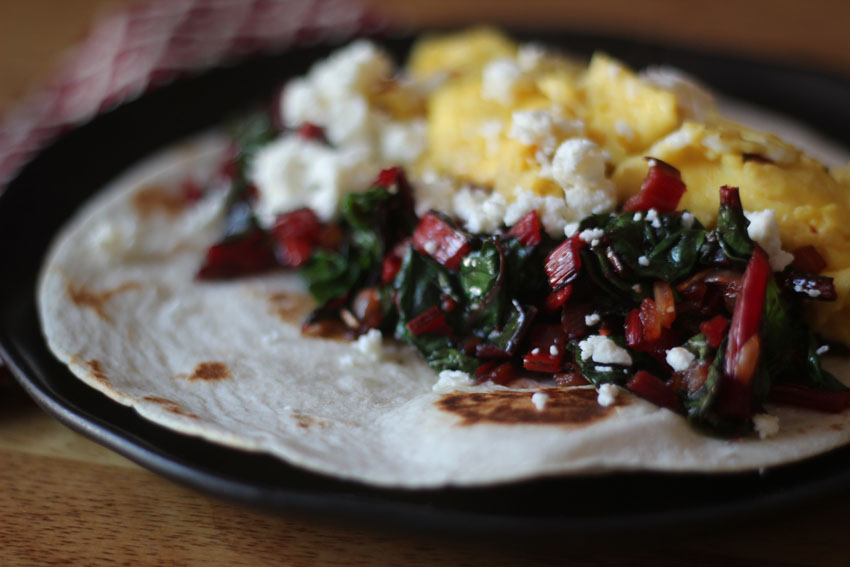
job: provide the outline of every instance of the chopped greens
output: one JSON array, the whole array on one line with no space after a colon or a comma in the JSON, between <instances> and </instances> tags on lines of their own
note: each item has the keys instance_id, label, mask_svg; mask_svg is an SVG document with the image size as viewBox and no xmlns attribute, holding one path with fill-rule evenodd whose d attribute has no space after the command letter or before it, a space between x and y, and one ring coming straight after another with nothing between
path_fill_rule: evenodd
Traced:
<instances>
[{"instance_id":1,"label":"chopped greens","mask_svg":"<svg viewBox=\"0 0 850 567\"><path fill-rule=\"evenodd\" d=\"M412 191L400 167L383 171L369 191L344 197L338 223L323 226L304 212L284 214L269 235L262 231L253 215L245 167L252 152L269 138L272 126L259 120L243 125L232 167L232 185L222 250L211 249L200 277L228 277L277 265L297 266L318 306L307 322L328 322L353 337L375 328L416 348L434 370L458 370L505 385L517 378L553 379L557 384L618 384L653 403L683 414L696 428L721 437L752 432L752 417L768 398L792 404L798 391L801 405L831 411L850 406L848 390L820 365L820 344L809 329L801 324L804 299L832 300L835 294L831 278L801 272L799 265L771 274L764 252L749 238L738 189L722 186L716 227L711 229L675 210L685 188L675 168L654 159L639 195L629 199L623 212L591 215L581 221L576 234L558 243L543 232L536 211L494 234L471 234L449 217L433 211L418 219L414 212ZM802 259L815 266L820 256L813 249ZM223 257L224 267L211 264L213 251ZM288 264L280 258L295 256L300 260ZM591 356L583 351L601 345ZM243 250L246 241L257 250Z\"/></svg>"}]
</instances>

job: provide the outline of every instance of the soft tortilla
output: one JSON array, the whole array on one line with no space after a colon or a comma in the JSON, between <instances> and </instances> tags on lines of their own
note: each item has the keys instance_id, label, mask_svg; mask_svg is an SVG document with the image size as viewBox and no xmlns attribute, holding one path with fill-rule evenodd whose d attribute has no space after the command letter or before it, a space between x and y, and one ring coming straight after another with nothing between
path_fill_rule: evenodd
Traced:
<instances>
[{"instance_id":1,"label":"soft tortilla","mask_svg":"<svg viewBox=\"0 0 850 567\"><path fill-rule=\"evenodd\" d=\"M224 143L209 137L153 157L111 184L59 234L44 268L38 292L41 320L50 348L83 381L145 417L168 428L236 448L266 452L306 469L376 485L408 488L484 485L541 476L624 470L719 472L749 470L798 460L850 442L850 411L836 415L779 407L767 408L780 419L781 433L769 439L720 440L699 435L679 416L622 392L613 408L598 406L593 388L546 390L550 397L542 411L531 403L534 390L512 391L499 387L471 387L452 392L433 392L436 374L403 347L386 344L383 361L375 361L348 342L302 337L297 320L310 308L303 287L294 275L278 274L221 283L197 283L193 277L206 247L217 238L216 196L185 210L148 197L141 208L139 194L158 186L175 188L189 171L210 171ZM833 369L846 379L850 376L850 362L832 360Z\"/></svg>"}]
</instances>

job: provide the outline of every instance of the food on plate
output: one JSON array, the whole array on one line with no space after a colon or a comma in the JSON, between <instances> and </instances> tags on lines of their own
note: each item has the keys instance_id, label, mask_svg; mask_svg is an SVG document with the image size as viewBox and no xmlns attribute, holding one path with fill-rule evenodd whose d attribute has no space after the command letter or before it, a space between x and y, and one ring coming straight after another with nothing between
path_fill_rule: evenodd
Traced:
<instances>
[{"instance_id":1,"label":"food on plate","mask_svg":"<svg viewBox=\"0 0 850 567\"><path fill-rule=\"evenodd\" d=\"M355 41L286 83L274 112L240 119L229 136L205 139L138 170L88 207L61 235L44 271L40 291L42 321L51 347L82 379L161 424L239 447L267 451L312 469L373 483L409 487L485 483L567 472L626 469L715 471L751 469L798 459L847 443L850 400L841 359L832 360L835 376L823 368L820 356L850 340L844 320L848 290L848 181L787 143L724 119L706 91L678 72L656 67L637 74L610 56L596 53L587 65L538 45L519 45L489 28L420 40L402 72L376 43Z\"/></svg>"}]
</instances>

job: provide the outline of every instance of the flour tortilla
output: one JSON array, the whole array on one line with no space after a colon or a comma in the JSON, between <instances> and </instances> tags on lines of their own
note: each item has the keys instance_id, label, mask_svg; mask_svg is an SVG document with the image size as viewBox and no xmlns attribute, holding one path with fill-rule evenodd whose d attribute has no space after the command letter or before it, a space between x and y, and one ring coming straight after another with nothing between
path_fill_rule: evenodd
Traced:
<instances>
[{"instance_id":1,"label":"flour tortilla","mask_svg":"<svg viewBox=\"0 0 850 567\"><path fill-rule=\"evenodd\" d=\"M799 460L850 442L850 412L834 415L784 407L766 408L780 419L781 433L768 439L720 440L695 433L680 416L622 392L613 407L598 406L593 388L544 390L550 397L541 411L530 400L537 389L514 391L499 387L466 387L453 392L432 391L438 376L405 347L386 343L380 361L348 342L303 337L297 321L311 307L296 276L282 273L227 282L199 283L193 279L206 247L217 238L220 194L178 212L165 198L151 211L139 207L140 196L155 186L176 189L189 172L202 175L212 169L226 142L211 136L167 150L141 164L106 188L58 234L42 273L38 294L42 326L51 350L83 381L148 419L173 430L237 448L268 453L309 470L379 486L414 488L487 485L543 476L633 470L718 472L750 470ZM850 375L848 360L829 360L829 366L845 381ZM148 209L158 200L146 199Z\"/></svg>"}]
</instances>

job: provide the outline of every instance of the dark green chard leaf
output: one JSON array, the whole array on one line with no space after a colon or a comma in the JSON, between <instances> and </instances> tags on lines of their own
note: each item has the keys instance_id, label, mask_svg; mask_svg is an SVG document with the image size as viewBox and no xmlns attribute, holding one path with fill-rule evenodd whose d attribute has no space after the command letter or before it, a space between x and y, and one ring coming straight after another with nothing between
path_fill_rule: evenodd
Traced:
<instances>
[{"instance_id":1,"label":"dark green chard leaf","mask_svg":"<svg viewBox=\"0 0 850 567\"><path fill-rule=\"evenodd\" d=\"M709 369L707 377L702 387L694 394L684 400L688 419L691 425L709 435L727 437L744 434L752 430L752 423L748 420L744 421L725 418L717 414L714 408L723 374L723 368L727 339L724 339L718 349Z\"/></svg>"},{"instance_id":2,"label":"dark green chard leaf","mask_svg":"<svg viewBox=\"0 0 850 567\"><path fill-rule=\"evenodd\" d=\"M499 241L494 239L484 241L480 249L472 252L465 256L458 272L464 307L468 310L465 325L468 331L481 337L486 337L501 323L506 301L506 289L503 284L506 271Z\"/></svg>"},{"instance_id":3,"label":"dark green chard leaf","mask_svg":"<svg viewBox=\"0 0 850 567\"><path fill-rule=\"evenodd\" d=\"M817 351L821 347L809 329L805 329L808 335L806 359L806 370L807 378L819 387L830 390L848 390L848 388L833 375L822 367L821 358Z\"/></svg>"},{"instance_id":4,"label":"dark green chard leaf","mask_svg":"<svg viewBox=\"0 0 850 567\"><path fill-rule=\"evenodd\" d=\"M369 258L353 254L350 246L346 245L340 252L320 249L314 252L306 264L300 271L300 275L307 283L309 291L318 304L320 308L330 301L343 296L352 291L356 286L364 269L368 269Z\"/></svg>"},{"instance_id":5,"label":"dark green chard leaf","mask_svg":"<svg viewBox=\"0 0 850 567\"><path fill-rule=\"evenodd\" d=\"M749 224L738 201L735 205L722 202L719 209L717 223L715 231L718 243L727 257L734 262L746 265L753 253L753 243L746 230Z\"/></svg>"},{"instance_id":6,"label":"dark green chard leaf","mask_svg":"<svg viewBox=\"0 0 850 567\"><path fill-rule=\"evenodd\" d=\"M633 373L630 367L613 364L603 364L594 362L592 359L582 360L581 355L581 350L577 342L569 342L567 346L573 354L576 363L581 373L584 377L595 385L599 385L607 383L611 383L622 385L626 383ZM623 337L611 336L609 338L628 351L634 361L636 353L625 347L625 341Z\"/></svg>"},{"instance_id":7,"label":"dark green chard leaf","mask_svg":"<svg viewBox=\"0 0 850 567\"><path fill-rule=\"evenodd\" d=\"M439 282L442 278L440 272L443 271L439 265L427 259L413 250L411 246L405 251L400 269L392 285L396 295L396 301L399 317L395 332L395 337L412 344L416 338L405 328L405 324L431 307L440 305L443 293Z\"/></svg>"},{"instance_id":8,"label":"dark green chard leaf","mask_svg":"<svg viewBox=\"0 0 850 567\"><path fill-rule=\"evenodd\" d=\"M507 268L505 272L505 286L508 291L508 295L520 298L524 302L533 302L539 299L540 295L548 293L549 289L547 276L543 267L545 258L555 246L554 240L544 234L542 242L535 246L524 246L517 238L510 238L500 241L505 264Z\"/></svg>"},{"instance_id":9,"label":"dark green chard leaf","mask_svg":"<svg viewBox=\"0 0 850 567\"><path fill-rule=\"evenodd\" d=\"M527 332L537 313L537 309L534 307L521 306L518 301L513 300L508 307L507 320L503 326L492 330L487 337L488 344L509 356L513 356L516 352L517 348Z\"/></svg>"},{"instance_id":10,"label":"dark green chard leaf","mask_svg":"<svg viewBox=\"0 0 850 567\"><path fill-rule=\"evenodd\" d=\"M259 149L273 139L276 134L269 118L264 113L257 113L237 122L231 128L231 132L237 151L235 158L234 176L225 203L225 218L223 236L223 240L232 239L260 229L255 216L249 193L250 183L247 177L248 166L253 157Z\"/></svg>"}]
</instances>

